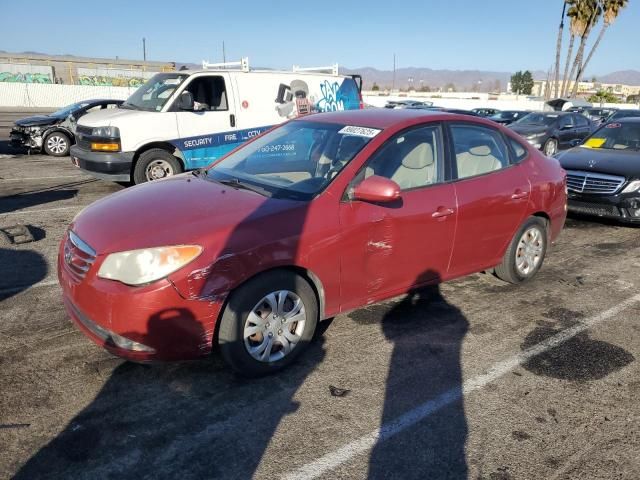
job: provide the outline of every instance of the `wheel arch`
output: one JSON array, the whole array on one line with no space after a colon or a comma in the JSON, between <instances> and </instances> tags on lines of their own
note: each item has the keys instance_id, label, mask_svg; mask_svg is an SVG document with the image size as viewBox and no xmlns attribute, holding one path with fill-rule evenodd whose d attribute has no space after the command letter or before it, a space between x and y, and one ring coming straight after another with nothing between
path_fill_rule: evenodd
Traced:
<instances>
[{"instance_id":1,"label":"wheel arch","mask_svg":"<svg viewBox=\"0 0 640 480\"><path fill-rule=\"evenodd\" d=\"M46 138L53 133L59 132L65 134L69 139L72 144L75 144L75 136L72 131L60 125L54 125L43 131L42 136L43 145Z\"/></svg>"},{"instance_id":2,"label":"wheel arch","mask_svg":"<svg viewBox=\"0 0 640 480\"><path fill-rule=\"evenodd\" d=\"M184 172L185 170L185 164L184 159L177 148L169 142L161 141L157 141L146 144L138 148L135 153L133 158L132 163L131 171L133 172L138 161L141 155L147 151L154 149L161 149L166 151L175 157L179 162Z\"/></svg>"}]
</instances>

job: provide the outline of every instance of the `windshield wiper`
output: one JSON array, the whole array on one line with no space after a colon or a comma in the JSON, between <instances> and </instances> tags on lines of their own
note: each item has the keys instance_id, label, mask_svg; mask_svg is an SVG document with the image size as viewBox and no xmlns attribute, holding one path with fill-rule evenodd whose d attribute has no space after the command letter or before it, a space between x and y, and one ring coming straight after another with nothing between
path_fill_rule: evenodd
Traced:
<instances>
[{"instance_id":1,"label":"windshield wiper","mask_svg":"<svg viewBox=\"0 0 640 480\"><path fill-rule=\"evenodd\" d=\"M243 189L247 190L252 191L261 195L269 197L271 196L271 192L263 188L246 183L241 181L236 177L232 177L228 179L212 179L215 181L224 185L226 185L236 189Z\"/></svg>"}]
</instances>

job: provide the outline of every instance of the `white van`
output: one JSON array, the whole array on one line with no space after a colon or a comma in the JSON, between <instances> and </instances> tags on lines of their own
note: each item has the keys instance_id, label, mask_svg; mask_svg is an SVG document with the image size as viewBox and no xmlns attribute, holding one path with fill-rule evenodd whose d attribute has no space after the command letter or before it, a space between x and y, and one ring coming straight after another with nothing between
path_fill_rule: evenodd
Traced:
<instances>
[{"instance_id":1,"label":"white van","mask_svg":"<svg viewBox=\"0 0 640 480\"><path fill-rule=\"evenodd\" d=\"M242 61L224 64L203 64L203 70L159 73L143 85L117 109L95 112L82 117L77 126L76 145L71 148L71 157L74 164L96 177L115 181L140 183L161 178L205 166L251 138L280 123L297 116L320 112L363 108L361 93L362 80L359 75L339 76L337 66L303 69L295 67L291 72L250 70L247 58Z\"/></svg>"}]
</instances>

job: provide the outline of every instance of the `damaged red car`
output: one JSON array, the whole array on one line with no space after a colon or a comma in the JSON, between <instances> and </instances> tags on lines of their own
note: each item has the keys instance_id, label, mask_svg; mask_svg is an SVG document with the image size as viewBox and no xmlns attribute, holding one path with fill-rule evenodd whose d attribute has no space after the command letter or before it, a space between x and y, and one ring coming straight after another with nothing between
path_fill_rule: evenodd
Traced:
<instances>
[{"instance_id":1,"label":"damaged red car","mask_svg":"<svg viewBox=\"0 0 640 480\"><path fill-rule=\"evenodd\" d=\"M371 109L311 115L283 124L249 142L207 168L120 191L87 207L73 220L59 248L58 273L67 312L85 335L115 354L136 361L187 359L206 355L218 347L228 364L240 374L255 376L275 371L294 361L309 343L319 321L420 287L488 269L507 282L520 283L531 279L541 267L549 244L559 235L566 217L565 174L556 159L547 158L505 128L480 118L429 111Z\"/></svg>"}]
</instances>

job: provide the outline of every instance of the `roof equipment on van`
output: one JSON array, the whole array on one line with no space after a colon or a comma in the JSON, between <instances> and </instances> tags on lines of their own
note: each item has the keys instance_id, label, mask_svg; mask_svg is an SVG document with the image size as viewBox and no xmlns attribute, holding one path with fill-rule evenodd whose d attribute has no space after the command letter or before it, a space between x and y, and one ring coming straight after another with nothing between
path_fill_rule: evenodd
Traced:
<instances>
[{"instance_id":1,"label":"roof equipment on van","mask_svg":"<svg viewBox=\"0 0 640 480\"><path fill-rule=\"evenodd\" d=\"M329 73L332 75L338 75L338 63L329 66L315 67L302 67L295 65L291 68L293 72L308 72Z\"/></svg>"},{"instance_id":2,"label":"roof equipment on van","mask_svg":"<svg viewBox=\"0 0 640 480\"><path fill-rule=\"evenodd\" d=\"M202 60L202 67L204 70L211 69L217 69L233 67L240 67L243 72L249 72L250 68L249 67L249 61L248 57L243 57L240 61L234 62L210 63L206 61Z\"/></svg>"}]
</instances>

